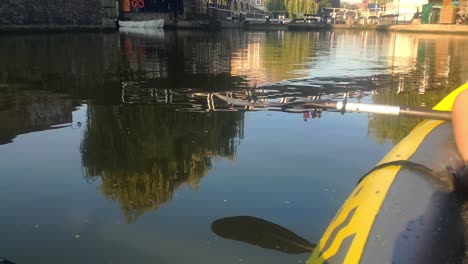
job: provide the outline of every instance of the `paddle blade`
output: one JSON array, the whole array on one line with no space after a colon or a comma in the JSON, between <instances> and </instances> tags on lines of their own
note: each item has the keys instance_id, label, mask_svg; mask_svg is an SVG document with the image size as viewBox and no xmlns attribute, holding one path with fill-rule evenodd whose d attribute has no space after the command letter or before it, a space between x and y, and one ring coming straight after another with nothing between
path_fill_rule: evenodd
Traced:
<instances>
[{"instance_id":1,"label":"paddle blade","mask_svg":"<svg viewBox=\"0 0 468 264\"><path fill-rule=\"evenodd\" d=\"M5 259L1 257L0 258L0 264L15 264L15 263Z\"/></svg>"},{"instance_id":2,"label":"paddle blade","mask_svg":"<svg viewBox=\"0 0 468 264\"><path fill-rule=\"evenodd\" d=\"M214 233L224 238L248 243L260 247L279 251L290 254L310 253L314 249L315 245L291 231L283 227L268 221L262 219L249 216L236 216L232 217L222 218L213 222L211 226Z\"/></svg>"}]
</instances>

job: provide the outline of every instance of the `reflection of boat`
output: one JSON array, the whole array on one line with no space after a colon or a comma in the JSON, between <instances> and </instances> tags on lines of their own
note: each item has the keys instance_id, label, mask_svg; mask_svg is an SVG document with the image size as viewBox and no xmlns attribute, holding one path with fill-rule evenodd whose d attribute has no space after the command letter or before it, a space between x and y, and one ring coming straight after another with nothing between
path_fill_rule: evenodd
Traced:
<instances>
[{"instance_id":1,"label":"reflection of boat","mask_svg":"<svg viewBox=\"0 0 468 264\"><path fill-rule=\"evenodd\" d=\"M164 36L164 30L160 28L141 28L125 27L121 27L123 28L119 28L119 32L124 33L137 34L142 35L159 37L163 38Z\"/></svg>"},{"instance_id":2,"label":"reflection of boat","mask_svg":"<svg viewBox=\"0 0 468 264\"><path fill-rule=\"evenodd\" d=\"M253 23L249 22L251 23L245 23L244 25L246 29L257 30L283 30L287 29L287 24L273 23Z\"/></svg>"},{"instance_id":3,"label":"reflection of boat","mask_svg":"<svg viewBox=\"0 0 468 264\"><path fill-rule=\"evenodd\" d=\"M158 19L160 20L156 20L138 21L119 21L119 26L121 27L140 28L162 28L164 25L164 20L162 19Z\"/></svg>"},{"instance_id":4,"label":"reflection of boat","mask_svg":"<svg viewBox=\"0 0 468 264\"><path fill-rule=\"evenodd\" d=\"M412 132L390 151L378 165L362 178L328 227L312 255L308 263L460 263L464 255L464 222L462 216L462 202L452 175L463 168L463 161L456 148L451 123L442 121L425 120L415 128ZM445 111L451 110L456 93L468 88L466 84L443 99L434 109Z\"/></svg>"}]
</instances>

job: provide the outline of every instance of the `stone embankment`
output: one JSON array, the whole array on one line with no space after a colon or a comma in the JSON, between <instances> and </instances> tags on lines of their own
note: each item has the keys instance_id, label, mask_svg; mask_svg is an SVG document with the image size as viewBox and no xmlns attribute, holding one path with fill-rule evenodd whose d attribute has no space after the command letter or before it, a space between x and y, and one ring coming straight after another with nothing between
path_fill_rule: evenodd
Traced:
<instances>
[{"instance_id":1,"label":"stone embankment","mask_svg":"<svg viewBox=\"0 0 468 264\"><path fill-rule=\"evenodd\" d=\"M65 30L111 30L116 28L116 19L118 16L117 2L114 0L65 0L0 0L0 31L42 30L50 31Z\"/></svg>"},{"instance_id":2,"label":"stone embankment","mask_svg":"<svg viewBox=\"0 0 468 264\"><path fill-rule=\"evenodd\" d=\"M375 29L385 31L406 32L422 33L441 34L468 34L468 25L453 25L431 24L421 24L417 25L378 25Z\"/></svg>"}]
</instances>

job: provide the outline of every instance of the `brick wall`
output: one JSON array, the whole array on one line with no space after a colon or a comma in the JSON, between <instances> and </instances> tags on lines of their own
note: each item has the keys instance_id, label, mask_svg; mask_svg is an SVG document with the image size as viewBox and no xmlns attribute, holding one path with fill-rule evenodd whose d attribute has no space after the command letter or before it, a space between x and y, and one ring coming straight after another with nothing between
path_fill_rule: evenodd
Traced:
<instances>
[{"instance_id":1,"label":"brick wall","mask_svg":"<svg viewBox=\"0 0 468 264\"><path fill-rule=\"evenodd\" d=\"M0 0L0 26L48 26L55 27L59 26L94 27L112 27L112 22L116 15L115 7L116 3L115 0Z\"/></svg>"}]
</instances>

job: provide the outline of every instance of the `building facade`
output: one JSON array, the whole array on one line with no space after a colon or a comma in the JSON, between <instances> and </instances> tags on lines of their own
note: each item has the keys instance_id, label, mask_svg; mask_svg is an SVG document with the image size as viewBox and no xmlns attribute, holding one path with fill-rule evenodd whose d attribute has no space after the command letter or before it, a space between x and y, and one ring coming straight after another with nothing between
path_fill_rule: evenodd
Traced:
<instances>
[{"instance_id":1,"label":"building facade","mask_svg":"<svg viewBox=\"0 0 468 264\"><path fill-rule=\"evenodd\" d=\"M33 1L27 0L0 0L0 29L67 29L72 28L97 29L116 28L116 19L118 16L117 1L113 0L87 0L89 1L75 0L60 1L58 0L37 0Z\"/></svg>"}]
</instances>

